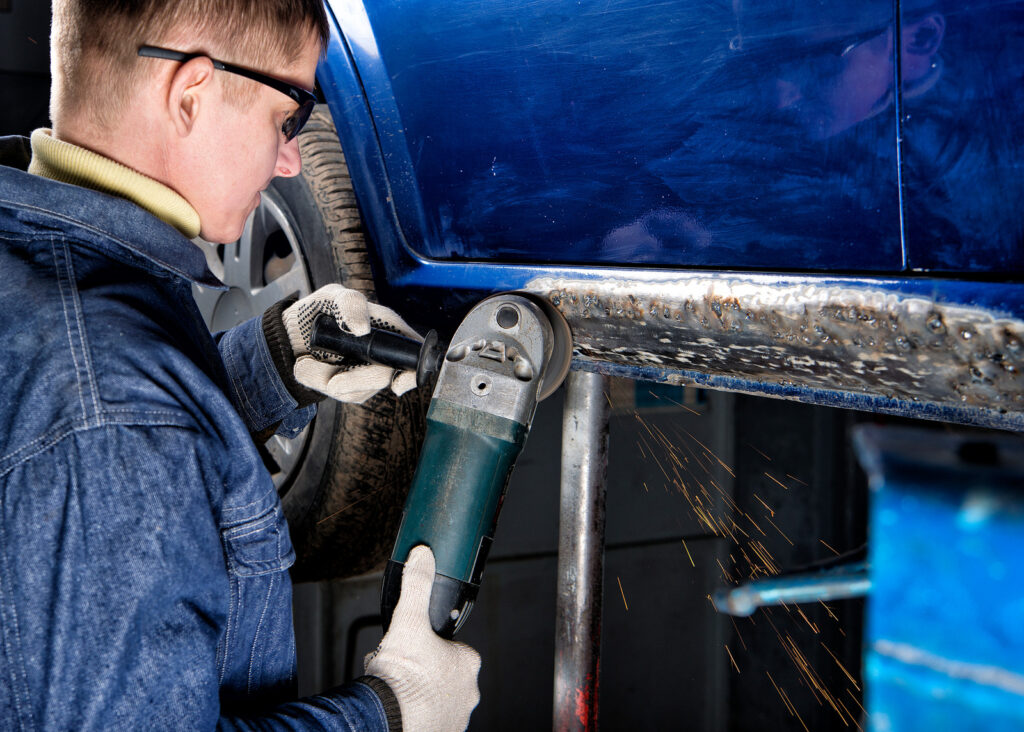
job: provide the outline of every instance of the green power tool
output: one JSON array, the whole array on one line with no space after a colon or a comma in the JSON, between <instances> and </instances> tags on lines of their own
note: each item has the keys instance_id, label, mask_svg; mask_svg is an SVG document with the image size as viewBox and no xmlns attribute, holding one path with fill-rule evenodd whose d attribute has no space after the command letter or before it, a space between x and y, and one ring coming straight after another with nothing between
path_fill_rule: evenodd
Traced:
<instances>
[{"instance_id":1,"label":"green power tool","mask_svg":"<svg viewBox=\"0 0 1024 732\"><path fill-rule=\"evenodd\" d=\"M398 601L405 559L414 545L427 544L436 558L436 574L429 607L432 626L441 637L451 638L464 623L474 603L512 469L525 444L538 401L554 392L567 374L572 352L571 334L563 317L551 305L527 295L511 293L490 297L474 307L458 327L448 348L441 348L429 334L423 345L411 341L400 358L391 333L384 337L391 344L374 355L368 348L357 352L360 358L416 370L420 381L438 375L427 417L427 430L420 459L406 503L395 547L385 570L381 602L385 631ZM314 346L339 351L338 345L314 334Z\"/></svg>"}]
</instances>

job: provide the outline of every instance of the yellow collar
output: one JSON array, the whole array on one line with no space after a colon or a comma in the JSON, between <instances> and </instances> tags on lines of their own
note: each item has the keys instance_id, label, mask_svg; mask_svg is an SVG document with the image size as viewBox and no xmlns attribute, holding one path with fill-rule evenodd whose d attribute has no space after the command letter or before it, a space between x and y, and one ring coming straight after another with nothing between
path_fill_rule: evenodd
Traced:
<instances>
[{"instance_id":1,"label":"yellow collar","mask_svg":"<svg viewBox=\"0 0 1024 732\"><path fill-rule=\"evenodd\" d=\"M56 138L50 129L36 129L31 135L32 159L28 169L30 173L57 181L87 188L124 198L138 205L181 232L186 238L193 239L200 234L200 221L198 213L184 198L165 185L106 157Z\"/></svg>"}]
</instances>

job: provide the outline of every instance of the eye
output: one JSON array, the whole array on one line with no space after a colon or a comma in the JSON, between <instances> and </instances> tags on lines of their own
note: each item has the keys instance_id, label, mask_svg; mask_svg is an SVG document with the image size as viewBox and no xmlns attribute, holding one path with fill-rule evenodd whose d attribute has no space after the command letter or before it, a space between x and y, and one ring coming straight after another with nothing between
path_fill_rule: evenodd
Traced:
<instances>
[{"instance_id":1,"label":"eye","mask_svg":"<svg viewBox=\"0 0 1024 732\"><path fill-rule=\"evenodd\" d=\"M281 131L284 135L287 142L291 140L297 135L298 119L295 114L291 114L286 118L281 126Z\"/></svg>"},{"instance_id":2,"label":"eye","mask_svg":"<svg viewBox=\"0 0 1024 732\"><path fill-rule=\"evenodd\" d=\"M302 104L287 117L282 125L281 130L288 142L297 136L307 121L316 103L311 100Z\"/></svg>"}]
</instances>

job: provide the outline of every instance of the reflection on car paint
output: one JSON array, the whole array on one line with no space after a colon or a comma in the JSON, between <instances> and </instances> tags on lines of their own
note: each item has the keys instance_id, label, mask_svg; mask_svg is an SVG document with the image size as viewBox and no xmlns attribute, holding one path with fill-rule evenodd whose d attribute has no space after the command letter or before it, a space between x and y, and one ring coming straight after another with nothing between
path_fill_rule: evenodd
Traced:
<instances>
[{"instance_id":1,"label":"reflection on car paint","mask_svg":"<svg viewBox=\"0 0 1024 732\"><path fill-rule=\"evenodd\" d=\"M380 139L390 171L409 170L412 176L392 176L398 217L409 246L429 258L522 262L604 263L790 269L898 270L904 268L1020 269L1021 260L1019 105L1022 90L1024 2L903 0L897 19L891 0L795 0L651 3L629 0L594 6L563 2L521 4L485 3L445 8L391 0L366 4L400 120L378 119Z\"/></svg>"},{"instance_id":2,"label":"reflection on car paint","mask_svg":"<svg viewBox=\"0 0 1024 732\"><path fill-rule=\"evenodd\" d=\"M1024 107L1024 2L941 3L931 13L903 13L902 115L905 239L909 267L928 270L986 271L1001 274L1024 270L1024 187L1020 176L1024 165L1024 132L1021 125L1021 111Z\"/></svg>"}]
</instances>

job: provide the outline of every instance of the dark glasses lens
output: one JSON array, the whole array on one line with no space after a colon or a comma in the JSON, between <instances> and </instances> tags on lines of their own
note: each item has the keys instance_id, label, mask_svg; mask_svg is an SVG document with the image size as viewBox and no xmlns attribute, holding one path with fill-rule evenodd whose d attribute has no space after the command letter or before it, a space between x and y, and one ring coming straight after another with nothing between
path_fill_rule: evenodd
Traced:
<instances>
[{"instance_id":1,"label":"dark glasses lens","mask_svg":"<svg viewBox=\"0 0 1024 732\"><path fill-rule=\"evenodd\" d=\"M287 141L290 141L297 136L308 120L315 105L315 100L308 100L300 105L284 122L282 126L282 131Z\"/></svg>"}]
</instances>

